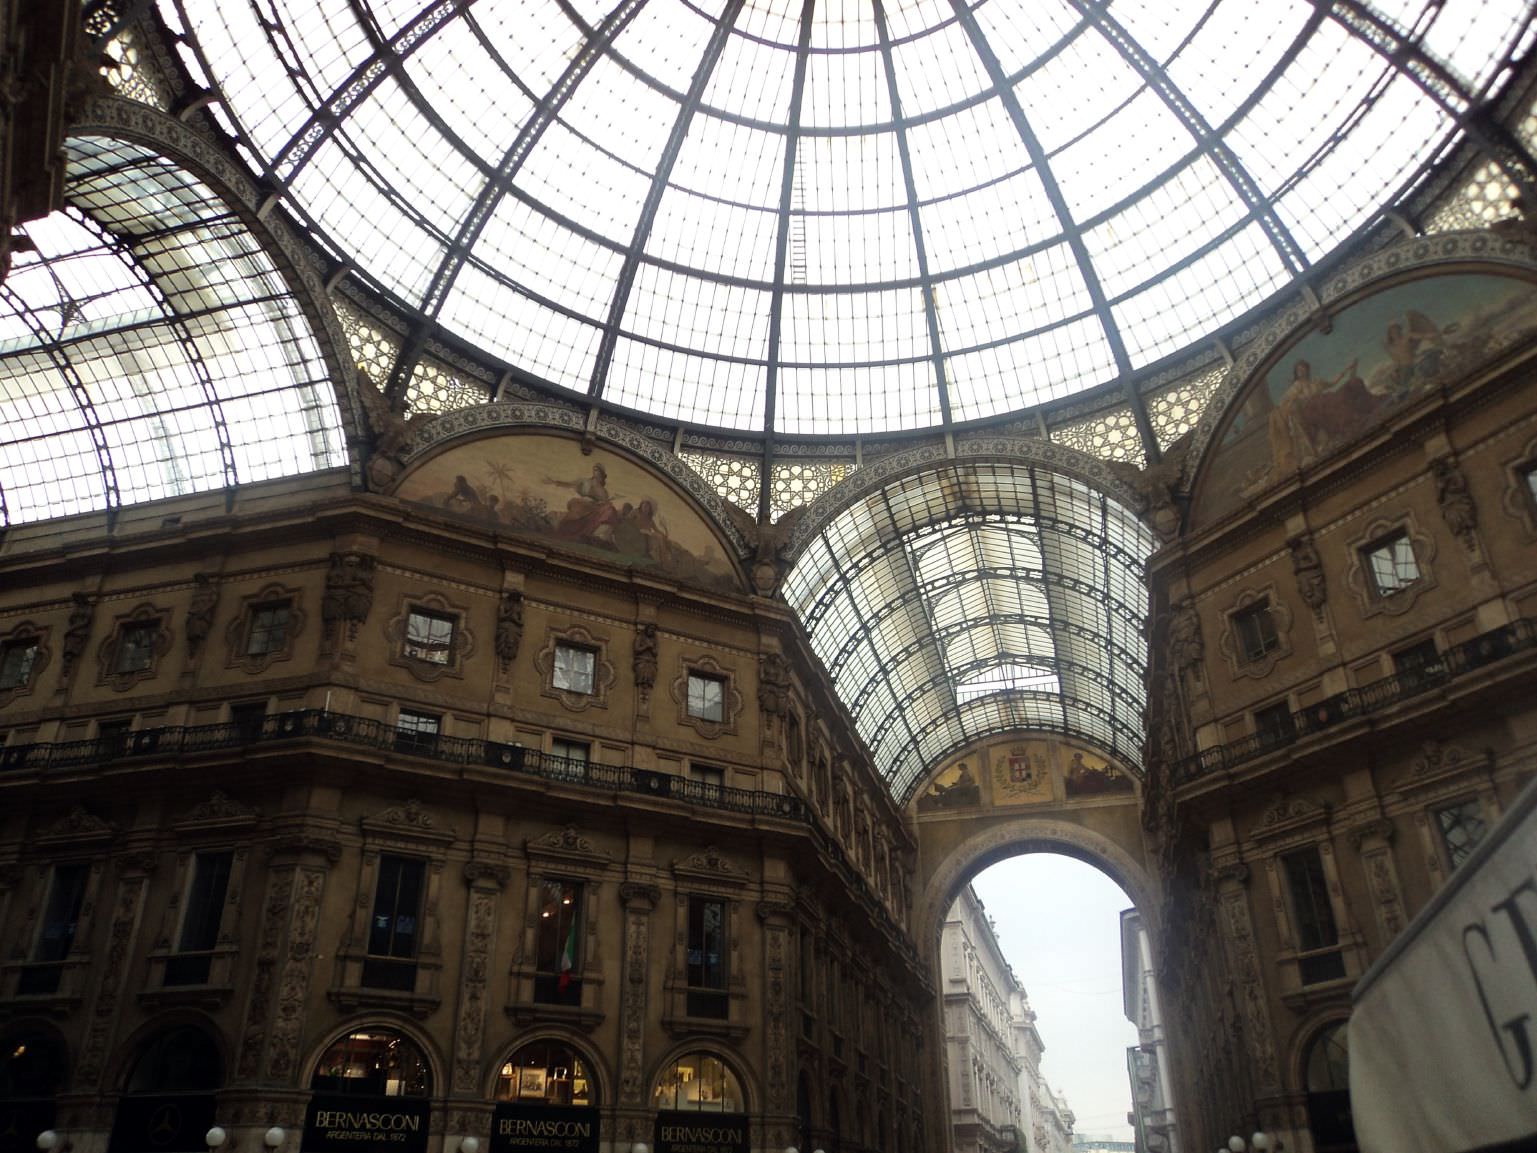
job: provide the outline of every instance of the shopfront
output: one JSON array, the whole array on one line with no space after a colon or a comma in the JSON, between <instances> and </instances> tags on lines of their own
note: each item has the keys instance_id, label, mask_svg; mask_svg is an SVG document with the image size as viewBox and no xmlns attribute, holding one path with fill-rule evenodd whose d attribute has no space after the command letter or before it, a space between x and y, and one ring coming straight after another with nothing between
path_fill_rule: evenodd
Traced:
<instances>
[{"instance_id":1,"label":"shopfront","mask_svg":"<svg viewBox=\"0 0 1537 1153\"><path fill-rule=\"evenodd\" d=\"M653 1099L657 1109L654 1133L654 1153L748 1153L751 1144L749 1117L739 1078L722 1059L701 1051L678 1059L659 1079Z\"/></svg>"},{"instance_id":2,"label":"shopfront","mask_svg":"<svg viewBox=\"0 0 1537 1153\"><path fill-rule=\"evenodd\" d=\"M601 1132L597 1086L590 1063L570 1045L554 1039L530 1042L511 1055L501 1068L497 1081L489 1153L597 1153Z\"/></svg>"},{"instance_id":3,"label":"shopfront","mask_svg":"<svg viewBox=\"0 0 1537 1153\"><path fill-rule=\"evenodd\" d=\"M313 1095L307 1109L301 1147L302 1153L426 1153L430 1119L431 1073L423 1052L408 1036L386 1027L352 1032L334 1042L323 1055L310 1082Z\"/></svg>"},{"instance_id":4,"label":"shopfront","mask_svg":"<svg viewBox=\"0 0 1537 1153\"><path fill-rule=\"evenodd\" d=\"M108 1146L109 1153L206 1153L205 1133L215 1124L216 1094L223 1084L223 1061L217 1046L207 1034L195 1026L181 1026L159 1032L142 1047L130 1071L120 1097Z\"/></svg>"}]
</instances>

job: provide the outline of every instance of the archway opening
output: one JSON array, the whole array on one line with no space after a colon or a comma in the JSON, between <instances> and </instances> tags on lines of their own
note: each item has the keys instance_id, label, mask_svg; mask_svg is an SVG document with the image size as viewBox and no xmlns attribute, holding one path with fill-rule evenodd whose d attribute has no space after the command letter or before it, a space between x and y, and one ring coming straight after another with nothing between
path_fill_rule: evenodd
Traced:
<instances>
[{"instance_id":1,"label":"archway opening","mask_svg":"<svg viewBox=\"0 0 1537 1153\"><path fill-rule=\"evenodd\" d=\"M154 1034L141 1046L127 1073L108 1144L109 1153L164 1153L168 1150L200 1148L204 1133L215 1123L216 1093L224 1084L224 1059L212 1037L200 1027L191 1024L171 1027Z\"/></svg>"},{"instance_id":2,"label":"archway opening","mask_svg":"<svg viewBox=\"0 0 1537 1153\"><path fill-rule=\"evenodd\" d=\"M938 946L951 1148L957 1153L995 1153L1007 1149L1062 1153L1085 1141L1109 1148L1170 1149L1164 1089L1167 1082L1145 936L1133 899L1107 872L1074 856L1029 850L987 864L962 885L941 919Z\"/></svg>"}]
</instances>

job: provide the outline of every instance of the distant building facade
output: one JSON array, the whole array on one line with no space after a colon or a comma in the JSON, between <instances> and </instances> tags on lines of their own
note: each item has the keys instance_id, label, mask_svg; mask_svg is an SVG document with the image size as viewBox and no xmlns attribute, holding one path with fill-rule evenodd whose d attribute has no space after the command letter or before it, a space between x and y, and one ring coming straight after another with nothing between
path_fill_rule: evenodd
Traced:
<instances>
[{"instance_id":1,"label":"distant building facade","mask_svg":"<svg viewBox=\"0 0 1537 1153\"><path fill-rule=\"evenodd\" d=\"M1121 914L1123 989L1125 1015L1138 1029L1138 1044L1128 1048L1127 1059L1133 1106L1131 1116L1136 1132L1136 1144L1095 1144L1092 1149L1134 1149L1139 1153L1179 1153L1174 1106L1170 1093L1169 1061L1163 1018L1146 929L1139 911L1129 908Z\"/></svg>"}]
</instances>

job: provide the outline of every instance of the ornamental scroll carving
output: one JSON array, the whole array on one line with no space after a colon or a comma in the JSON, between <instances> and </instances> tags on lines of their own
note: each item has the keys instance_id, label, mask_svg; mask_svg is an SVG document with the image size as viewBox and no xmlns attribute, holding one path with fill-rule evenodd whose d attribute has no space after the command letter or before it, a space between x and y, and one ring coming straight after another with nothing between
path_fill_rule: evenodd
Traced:
<instances>
[{"instance_id":1,"label":"ornamental scroll carving","mask_svg":"<svg viewBox=\"0 0 1537 1153\"><path fill-rule=\"evenodd\" d=\"M1220 900L1232 967L1239 986L1238 998L1245 1025L1244 1031L1255 1066L1257 1088L1263 1093L1279 1092L1279 1077L1264 989L1253 934L1252 921L1244 890L1236 885L1224 885Z\"/></svg>"},{"instance_id":2,"label":"ornamental scroll carving","mask_svg":"<svg viewBox=\"0 0 1537 1153\"><path fill-rule=\"evenodd\" d=\"M455 1093L473 1096L477 1094L486 1009L486 995L490 950L494 932L495 908L500 885L491 877L483 873L472 880L466 927L459 1016L457 1021L453 1075Z\"/></svg>"},{"instance_id":3,"label":"ornamental scroll carving","mask_svg":"<svg viewBox=\"0 0 1537 1153\"><path fill-rule=\"evenodd\" d=\"M147 869L133 868L121 879L110 926L107 950L102 958L101 977L76 1075L81 1087L97 1085L100 1080L107 1047L117 1016L124 973L128 970L140 920L142 900L147 880Z\"/></svg>"},{"instance_id":4,"label":"ornamental scroll carving","mask_svg":"<svg viewBox=\"0 0 1537 1153\"><path fill-rule=\"evenodd\" d=\"M642 1107L646 1104L646 1087L644 1055L650 916L660 899L660 891L656 885L627 882L620 886L620 897L625 909L624 978L622 993L619 1099L621 1104Z\"/></svg>"},{"instance_id":5,"label":"ornamental scroll carving","mask_svg":"<svg viewBox=\"0 0 1537 1153\"><path fill-rule=\"evenodd\" d=\"M280 942L289 909L297 870L292 868L272 873L262 917L262 925L254 976L236 1069L237 1076L243 1080L253 1080L257 1077L265 1044Z\"/></svg>"},{"instance_id":6,"label":"ornamental scroll carving","mask_svg":"<svg viewBox=\"0 0 1537 1153\"><path fill-rule=\"evenodd\" d=\"M767 992L765 1008L766 1087L769 1113L787 1113L791 1111L789 1072L791 1061L787 1021L789 1016L787 963L790 905L762 901L758 907L758 915L764 926L767 979Z\"/></svg>"},{"instance_id":7,"label":"ornamental scroll carving","mask_svg":"<svg viewBox=\"0 0 1537 1153\"><path fill-rule=\"evenodd\" d=\"M319 869L300 867L295 885L288 936L289 946L277 979L277 1004L268 1046L267 1077L284 1082L291 1076L296 1061L312 967L314 940L325 873Z\"/></svg>"}]
</instances>

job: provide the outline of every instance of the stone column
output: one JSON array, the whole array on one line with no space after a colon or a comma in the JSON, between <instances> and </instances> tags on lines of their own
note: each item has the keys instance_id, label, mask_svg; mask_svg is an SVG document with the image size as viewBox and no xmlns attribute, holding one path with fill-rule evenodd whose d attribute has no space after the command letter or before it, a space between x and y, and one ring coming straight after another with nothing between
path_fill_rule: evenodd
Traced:
<instances>
[{"instance_id":1,"label":"stone column","mask_svg":"<svg viewBox=\"0 0 1537 1153\"><path fill-rule=\"evenodd\" d=\"M120 877L109 929L109 940L98 970L101 976L90 1012L74 1083L83 1088L99 1084L107 1051L112 1042L120 1005L123 978L130 966L130 958L136 955L144 895L149 877L157 862L156 854L147 850L127 852L117 858Z\"/></svg>"},{"instance_id":2,"label":"stone column","mask_svg":"<svg viewBox=\"0 0 1537 1153\"><path fill-rule=\"evenodd\" d=\"M464 874L469 886L469 893L459 986L460 990L453 1058L452 1095L480 1101L484 1095L481 1080L482 1045L484 1033L488 974L491 948L495 938L495 913L499 897L510 874L505 866L474 860L464 865Z\"/></svg>"},{"instance_id":3,"label":"stone column","mask_svg":"<svg viewBox=\"0 0 1537 1153\"><path fill-rule=\"evenodd\" d=\"M1231 973L1238 986L1238 1003L1250 1056L1253 1062L1255 1087L1261 1096L1272 1096L1280 1092L1281 1087L1265 986L1259 964L1251 913L1246 892L1249 870L1246 864L1236 862L1217 869L1218 903Z\"/></svg>"},{"instance_id":4,"label":"stone column","mask_svg":"<svg viewBox=\"0 0 1537 1153\"><path fill-rule=\"evenodd\" d=\"M795 1057L790 1020L792 1010L790 997L792 936L795 919L794 906L787 901L764 900L757 904L757 913L763 932L764 964L763 998L765 1107L763 1140L767 1147L780 1149L797 1144L794 1090Z\"/></svg>"},{"instance_id":5,"label":"stone column","mask_svg":"<svg viewBox=\"0 0 1537 1153\"><path fill-rule=\"evenodd\" d=\"M1360 854L1384 946L1399 934L1407 923L1401 889L1391 848L1395 827L1389 818L1377 818L1350 829L1347 834L1350 845Z\"/></svg>"}]
</instances>

